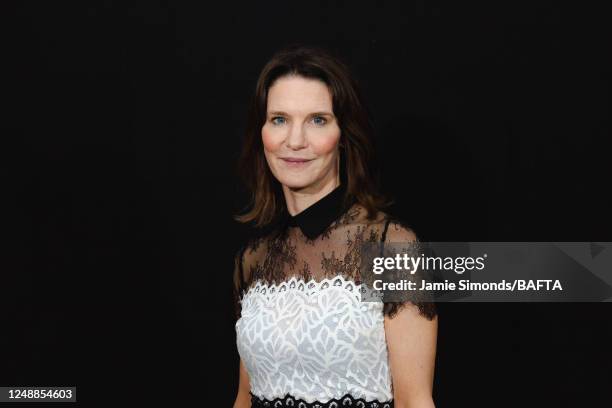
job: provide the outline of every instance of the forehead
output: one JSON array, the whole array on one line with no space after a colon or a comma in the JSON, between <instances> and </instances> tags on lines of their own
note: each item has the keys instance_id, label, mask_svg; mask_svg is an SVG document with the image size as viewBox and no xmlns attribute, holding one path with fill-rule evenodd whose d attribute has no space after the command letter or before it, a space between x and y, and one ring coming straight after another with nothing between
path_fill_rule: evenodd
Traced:
<instances>
[{"instance_id":1,"label":"forehead","mask_svg":"<svg viewBox=\"0 0 612 408\"><path fill-rule=\"evenodd\" d=\"M267 111L284 111L288 113L306 113L316 111L332 111L332 97L327 85L323 82L317 79L306 78L299 76L281 77L273 83L268 92L267 107Z\"/></svg>"}]
</instances>

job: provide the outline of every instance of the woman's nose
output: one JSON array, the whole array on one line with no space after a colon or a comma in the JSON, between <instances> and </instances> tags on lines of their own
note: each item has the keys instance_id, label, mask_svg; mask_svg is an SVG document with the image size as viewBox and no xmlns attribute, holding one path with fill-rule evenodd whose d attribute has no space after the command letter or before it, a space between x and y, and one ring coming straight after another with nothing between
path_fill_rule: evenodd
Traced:
<instances>
[{"instance_id":1,"label":"woman's nose","mask_svg":"<svg viewBox=\"0 0 612 408\"><path fill-rule=\"evenodd\" d=\"M305 147L307 143L306 141L306 137L304 129L300 126L296 124L296 125L290 128L287 138L286 143L289 148L294 149L299 149Z\"/></svg>"}]
</instances>

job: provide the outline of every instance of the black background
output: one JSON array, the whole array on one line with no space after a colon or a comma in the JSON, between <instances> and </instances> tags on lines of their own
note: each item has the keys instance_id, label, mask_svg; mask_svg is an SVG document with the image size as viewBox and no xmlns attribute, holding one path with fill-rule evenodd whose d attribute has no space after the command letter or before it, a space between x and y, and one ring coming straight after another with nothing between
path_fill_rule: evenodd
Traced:
<instances>
[{"instance_id":1,"label":"black background","mask_svg":"<svg viewBox=\"0 0 612 408\"><path fill-rule=\"evenodd\" d=\"M245 124L247 104L260 69L276 49L295 40L327 47L347 61L364 88L378 129L384 188L396 198L395 210L426 241L611 241L608 167L609 103L610 50L607 13L582 2L562 6L555 2L368 2L171 2L143 1L20 2L2 16L4 88L2 155L7 221L2 228L9 239L1 277L0 385L76 385L81 406L144 406L148 403L165 403L172 407L231 406L236 393L238 364L231 299L232 256L249 231L231 220L242 203L233 170ZM481 407L604 406L609 404L612 328L610 303L556 304L445 304L440 305L440 324L434 396L437 407Z\"/></svg>"}]
</instances>

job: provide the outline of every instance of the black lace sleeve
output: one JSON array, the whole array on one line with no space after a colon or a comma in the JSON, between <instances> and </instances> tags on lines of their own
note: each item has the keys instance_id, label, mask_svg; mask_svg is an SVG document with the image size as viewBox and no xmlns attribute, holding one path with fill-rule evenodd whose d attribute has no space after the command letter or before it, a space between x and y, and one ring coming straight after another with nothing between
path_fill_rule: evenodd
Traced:
<instances>
[{"instance_id":1,"label":"black lace sleeve","mask_svg":"<svg viewBox=\"0 0 612 408\"><path fill-rule=\"evenodd\" d=\"M233 286L233 298L235 318L236 320L240 318L241 312L240 298L242 293L246 286L246 280L244 272L244 253L246 249L246 246L241 246L234 256Z\"/></svg>"},{"instance_id":2,"label":"black lace sleeve","mask_svg":"<svg viewBox=\"0 0 612 408\"><path fill-rule=\"evenodd\" d=\"M419 241L414 231L399 220L395 218L388 218L385 223L382 234L381 241L388 243L403 243ZM404 307L409 303L413 304L418 308L420 316L421 315L429 320L433 320L437 315L437 309L434 301L411 301L407 300L402 302L384 302L383 314L392 318Z\"/></svg>"}]
</instances>

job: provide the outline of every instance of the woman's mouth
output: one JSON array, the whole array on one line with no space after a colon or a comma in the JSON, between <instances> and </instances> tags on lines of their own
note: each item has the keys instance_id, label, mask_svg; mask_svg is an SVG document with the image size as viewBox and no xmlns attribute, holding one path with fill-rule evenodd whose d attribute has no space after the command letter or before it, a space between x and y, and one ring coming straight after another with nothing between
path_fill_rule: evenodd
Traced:
<instances>
[{"instance_id":1,"label":"woman's mouth","mask_svg":"<svg viewBox=\"0 0 612 408\"><path fill-rule=\"evenodd\" d=\"M292 158L287 157L285 158L281 158L282 161L288 166L294 168L304 167L305 166L312 161L312 159Z\"/></svg>"}]
</instances>

